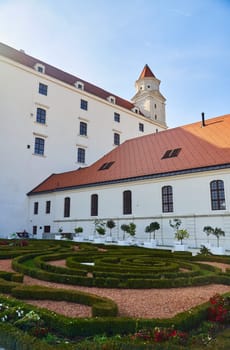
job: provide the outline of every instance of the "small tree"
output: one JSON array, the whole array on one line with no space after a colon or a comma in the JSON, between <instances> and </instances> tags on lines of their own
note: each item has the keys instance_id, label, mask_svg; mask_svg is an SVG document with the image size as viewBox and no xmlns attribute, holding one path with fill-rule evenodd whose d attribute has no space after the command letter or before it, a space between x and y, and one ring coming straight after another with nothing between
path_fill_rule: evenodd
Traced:
<instances>
[{"instance_id":1,"label":"small tree","mask_svg":"<svg viewBox=\"0 0 230 350\"><path fill-rule=\"evenodd\" d=\"M209 235L212 234L213 234L214 230L211 226L206 226L203 228L203 232L205 232L207 236L208 244L209 242Z\"/></svg>"},{"instance_id":2,"label":"small tree","mask_svg":"<svg viewBox=\"0 0 230 350\"><path fill-rule=\"evenodd\" d=\"M217 245L219 248L219 240L221 236L225 236L225 232L220 228L217 228L217 227L213 230L212 234L216 236L217 240Z\"/></svg>"},{"instance_id":3,"label":"small tree","mask_svg":"<svg viewBox=\"0 0 230 350\"><path fill-rule=\"evenodd\" d=\"M187 230L185 229L180 229L180 230L178 229L175 233L175 237L176 239L181 241L181 246L183 243L183 239L188 238L189 238L189 234Z\"/></svg>"},{"instance_id":4,"label":"small tree","mask_svg":"<svg viewBox=\"0 0 230 350\"><path fill-rule=\"evenodd\" d=\"M82 233L83 232L83 228L81 227L76 227L74 230L76 234Z\"/></svg>"},{"instance_id":5,"label":"small tree","mask_svg":"<svg viewBox=\"0 0 230 350\"><path fill-rule=\"evenodd\" d=\"M127 226L129 226L128 230L128 234L133 237L134 235L135 237L136 231L136 224L132 223L131 223Z\"/></svg>"},{"instance_id":6,"label":"small tree","mask_svg":"<svg viewBox=\"0 0 230 350\"><path fill-rule=\"evenodd\" d=\"M111 219L107 221L106 225L110 230L110 236L112 236L112 229L116 226L115 222Z\"/></svg>"},{"instance_id":7,"label":"small tree","mask_svg":"<svg viewBox=\"0 0 230 350\"><path fill-rule=\"evenodd\" d=\"M150 241L151 239L151 234L153 231L154 237L154 241L155 239L155 231L160 229L160 226L158 222L151 222L147 227L146 225L145 232L150 234Z\"/></svg>"},{"instance_id":8,"label":"small tree","mask_svg":"<svg viewBox=\"0 0 230 350\"><path fill-rule=\"evenodd\" d=\"M104 220L96 219L94 222L95 226L95 230L98 234L103 235L105 235L106 231L105 224L103 221Z\"/></svg>"},{"instance_id":9,"label":"small tree","mask_svg":"<svg viewBox=\"0 0 230 350\"><path fill-rule=\"evenodd\" d=\"M124 233L123 236L123 241L125 238L125 233L127 233L131 236L135 236L136 232L136 225L133 223L129 223L131 224L123 224L121 225L121 229L122 229Z\"/></svg>"},{"instance_id":10,"label":"small tree","mask_svg":"<svg viewBox=\"0 0 230 350\"><path fill-rule=\"evenodd\" d=\"M130 226L126 224L122 224L121 227L122 232L123 230L123 240L125 240L125 233L128 233L129 227Z\"/></svg>"}]
</instances>

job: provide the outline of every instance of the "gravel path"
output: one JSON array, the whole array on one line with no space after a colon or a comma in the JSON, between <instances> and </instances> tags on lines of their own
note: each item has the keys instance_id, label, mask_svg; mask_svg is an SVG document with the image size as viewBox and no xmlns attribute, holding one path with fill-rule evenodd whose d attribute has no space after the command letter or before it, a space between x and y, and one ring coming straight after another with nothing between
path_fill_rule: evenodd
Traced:
<instances>
[{"instance_id":1,"label":"gravel path","mask_svg":"<svg viewBox=\"0 0 230 350\"><path fill-rule=\"evenodd\" d=\"M92 287L87 287L68 285L37 280L25 275L24 280L25 285L42 285L50 287L70 289L84 291L113 299L117 303L119 310L119 315L121 316L145 318L168 318L173 316L180 312L185 311L197 305L205 302L216 293L222 294L230 291L230 286L218 285L213 285L193 287L183 288L161 289L107 289ZM65 302L41 301L26 301L38 306L45 307L56 312L64 314L73 317L88 317L90 314L90 308L85 306ZM11 260L0 260L0 270L11 271ZM60 260L59 265L64 264Z\"/></svg>"}]
</instances>

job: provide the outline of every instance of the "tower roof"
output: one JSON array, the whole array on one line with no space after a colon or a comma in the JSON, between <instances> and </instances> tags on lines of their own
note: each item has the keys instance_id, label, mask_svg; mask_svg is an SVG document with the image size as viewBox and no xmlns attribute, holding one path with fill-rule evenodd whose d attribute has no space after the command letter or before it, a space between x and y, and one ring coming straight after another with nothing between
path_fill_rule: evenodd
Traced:
<instances>
[{"instance_id":1,"label":"tower roof","mask_svg":"<svg viewBox=\"0 0 230 350\"><path fill-rule=\"evenodd\" d=\"M143 69L140 75L138 80L141 79L143 79L147 77L156 78L155 76L147 64L146 64Z\"/></svg>"}]
</instances>

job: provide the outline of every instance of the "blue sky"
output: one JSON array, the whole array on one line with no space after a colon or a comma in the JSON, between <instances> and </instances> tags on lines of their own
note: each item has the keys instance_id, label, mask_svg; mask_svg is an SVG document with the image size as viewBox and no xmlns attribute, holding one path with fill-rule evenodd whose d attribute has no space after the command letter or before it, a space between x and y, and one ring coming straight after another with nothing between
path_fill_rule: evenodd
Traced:
<instances>
[{"instance_id":1,"label":"blue sky","mask_svg":"<svg viewBox=\"0 0 230 350\"><path fill-rule=\"evenodd\" d=\"M167 122L170 128L199 120L201 112L205 112L207 118L230 113L230 0L119 0L113 1L99 0L0 0L0 41L18 49L23 49L29 54L101 87L130 101L135 93L134 84L146 62L161 81L161 91L167 100L166 108Z\"/></svg>"}]
</instances>

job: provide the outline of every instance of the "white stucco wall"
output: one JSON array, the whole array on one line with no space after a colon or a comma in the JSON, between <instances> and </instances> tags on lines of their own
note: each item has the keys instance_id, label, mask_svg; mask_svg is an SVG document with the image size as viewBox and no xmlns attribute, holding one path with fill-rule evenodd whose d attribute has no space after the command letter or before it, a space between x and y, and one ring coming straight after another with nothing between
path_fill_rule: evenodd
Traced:
<instances>
[{"instance_id":1,"label":"white stucco wall","mask_svg":"<svg viewBox=\"0 0 230 350\"><path fill-rule=\"evenodd\" d=\"M1 123L0 134L0 159L1 163L0 184L0 205L1 209L0 220L0 237L6 236L10 233L26 229L27 203L26 193L51 174L76 169L80 166L89 165L114 147L113 142L113 132L119 132L121 143L130 138L162 130L161 126L148 119L109 102L93 96L41 73L0 56L0 119ZM36 136L45 138L45 156L34 155L34 142ZM45 125L36 122L36 110L39 106L47 111L47 121ZM86 164L77 163L77 147L83 147L86 151ZM86 121L88 125L88 137L79 136L79 127L80 121ZM48 95L44 96L38 93L39 82L48 85ZM80 102L81 98L88 101L88 111L80 110ZM114 112L120 113L120 123L114 122ZM144 132L139 132L139 122L144 123Z\"/></svg>"},{"instance_id":2,"label":"white stucco wall","mask_svg":"<svg viewBox=\"0 0 230 350\"><path fill-rule=\"evenodd\" d=\"M114 238L121 237L122 233L119 226L123 223L134 222L137 226L137 239L144 240L148 240L149 235L145 233L145 228L150 222L155 221L159 222L161 228L156 234L160 245L172 245L174 241L174 236L173 231L169 224L169 220L178 217L182 220L181 228L185 228L189 231L190 235L188 242L191 247L198 247L203 243L207 242L207 238L203 231L203 227L208 225L222 228L225 232L226 236L220 239L220 244L230 249L230 226L229 199L230 191L228 170L221 170L184 175L167 177L149 180L89 188L30 196L29 201L30 211L28 221L29 219L30 232L33 225L37 225L42 227L46 224L51 226L51 232L57 232L59 227L62 227L65 232L74 232L75 226L83 226L85 236L92 234L94 229L94 221L95 217L90 217L90 199L92 194L98 194L99 201L98 208L98 218L102 219L106 221L111 218L115 220L117 226L113 231ZM225 188L226 210L212 210L210 196L210 182L214 180L223 180ZM162 208L161 191L162 187L169 185L173 187L173 193L174 211L171 213L163 213ZM125 190L132 190L132 215L122 215L123 206L122 195ZM43 207L46 200L52 200L52 214L48 216L41 210L38 215L33 215L33 205L34 201L38 201ZM69 218L63 218L64 208L64 197L71 197L71 210ZM209 239L216 245L216 239L214 236Z\"/></svg>"}]
</instances>

